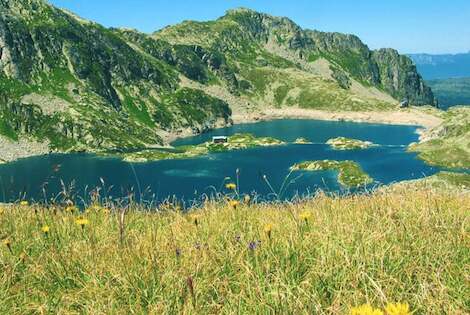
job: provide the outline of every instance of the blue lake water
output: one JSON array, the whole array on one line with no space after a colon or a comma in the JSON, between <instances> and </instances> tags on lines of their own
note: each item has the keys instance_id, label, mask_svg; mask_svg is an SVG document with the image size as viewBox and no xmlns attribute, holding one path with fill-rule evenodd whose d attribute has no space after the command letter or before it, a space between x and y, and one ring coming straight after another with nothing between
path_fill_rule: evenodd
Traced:
<instances>
[{"instance_id":1,"label":"blue lake water","mask_svg":"<svg viewBox=\"0 0 470 315\"><path fill-rule=\"evenodd\" d=\"M255 192L261 196L268 196L271 191L262 176L266 175L274 190L278 191L289 172L289 166L301 161L327 159L356 161L377 183L386 184L398 181L418 178L436 173L438 169L427 165L416 157L414 153L406 152L406 146L410 143L418 140L417 127L360 123L307 120L277 120L249 124L242 124L227 128L219 129L200 135L175 141L173 145L196 144L209 140L214 135L229 135L239 132L251 133L257 136L270 136L289 142L301 137L309 139L313 144L290 144L272 147L265 147L211 154L207 156L183 160L170 160L142 163L129 163L113 158L102 158L89 154L58 154L24 159L0 166L0 201L14 201L22 198L41 200L57 195L61 190L61 182L68 186L73 185L73 190L77 196L86 196L91 189L101 185L102 178L110 195L115 198L126 196L132 190L137 194L143 193L148 200L154 198L160 200L170 196L186 200L198 199L203 194L212 194L216 191L223 191L223 182L226 177L236 178L236 170L239 169L239 188L242 194ZM343 191L336 179L336 171L320 171L318 172L297 172L291 175L291 179L296 179L285 191L284 198L290 198L296 194L304 195L320 188L332 192ZM336 151L324 144L329 138L341 136L371 141L381 145L365 150Z\"/></svg>"}]
</instances>

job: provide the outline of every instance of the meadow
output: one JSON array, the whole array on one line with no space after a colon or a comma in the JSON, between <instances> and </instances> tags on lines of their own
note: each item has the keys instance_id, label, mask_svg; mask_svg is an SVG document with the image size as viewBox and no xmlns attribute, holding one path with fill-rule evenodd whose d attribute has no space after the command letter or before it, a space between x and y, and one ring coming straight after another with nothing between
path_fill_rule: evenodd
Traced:
<instances>
[{"instance_id":1,"label":"meadow","mask_svg":"<svg viewBox=\"0 0 470 315\"><path fill-rule=\"evenodd\" d=\"M216 200L209 200L197 208L184 212L172 203L159 206L132 203L118 204L97 197L83 212L71 204L29 204L25 201L0 207L0 236L2 240L0 251L0 313L5 314L258 314L282 313L293 314L468 314L470 307L470 195L461 192L411 187L351 196L329 196L319 193L310 199L281 203L254 203L247 197L237 195L235 183L226 187L234 192Z\"/></svg>"}]
</instances>

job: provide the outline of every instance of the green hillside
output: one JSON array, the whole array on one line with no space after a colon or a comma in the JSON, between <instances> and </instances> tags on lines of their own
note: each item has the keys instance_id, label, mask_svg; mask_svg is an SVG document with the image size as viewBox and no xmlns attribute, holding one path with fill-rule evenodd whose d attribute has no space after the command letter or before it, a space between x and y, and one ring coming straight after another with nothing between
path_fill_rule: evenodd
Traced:
<instances>
[{"instance_id":1,"label":"green hillside","mask_svg":"<svg viewBox=\"0 0 470 315\"><path fill-rule=\"evenodd\" d=\"M21 139L35 143L46 143L51 151L104 151L112 149L144 148L167 144L176 134L198 133L215 127L231 124L231 114L258 113L262 108L299 107L327 110L393 110L400 99L407 97L413 105L434 104L434 97L409 59L390 49L371 51L356 36L304 30L288 19L275 17L244 9L233 10L217 20L208 22L187 22L166 28L150 36L133 30L105 28L93 22L84 20L69 12L54 7L41 0L0 0L0 136L5 142Z\"/></svg>"}]
</instances>

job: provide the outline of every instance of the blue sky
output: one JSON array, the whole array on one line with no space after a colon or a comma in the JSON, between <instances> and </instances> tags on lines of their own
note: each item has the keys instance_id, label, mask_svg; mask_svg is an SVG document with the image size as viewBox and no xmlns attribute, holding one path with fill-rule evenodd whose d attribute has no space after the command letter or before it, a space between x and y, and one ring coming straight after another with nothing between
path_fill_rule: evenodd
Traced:
<instances>
[{"instance_id":1,"label":"blue sky","mask_svg":"<svg viewBox=\"0 0 470 315\"><path fill-rule=\"evenodd\" d=\"M109 27L130 27L149 33L168 25L178 23L184 20L210 20L221 16L228 8L244 7L279 16L287 16L304 28L356 34L371 48L392 47L403 53L454 53L470 51L470 0L407 0L363 0L359 1L349 0L184 0L48 0L58 7L66 8L85 18L95 21Z\"/></svg>"}]
</instances>

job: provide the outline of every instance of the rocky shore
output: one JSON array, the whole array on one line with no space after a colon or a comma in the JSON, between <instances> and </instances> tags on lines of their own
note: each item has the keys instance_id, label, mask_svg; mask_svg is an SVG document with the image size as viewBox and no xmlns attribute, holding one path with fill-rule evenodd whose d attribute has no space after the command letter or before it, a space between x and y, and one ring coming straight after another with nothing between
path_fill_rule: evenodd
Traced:
<instances>
[{"instance_id":1,"label":"rocky shore","mask_svg":"<svg viewBox=\"0 0 470 315\"><path fill-rule=\"evenodd\" d=\"M21 138L16 142L4 137L0 136L0 164L13 161L22 158L33 156L46 154L51 153L48 142L39 142L25 138Z\"/></svg>"}]
</instances>

